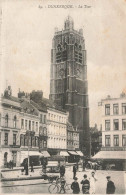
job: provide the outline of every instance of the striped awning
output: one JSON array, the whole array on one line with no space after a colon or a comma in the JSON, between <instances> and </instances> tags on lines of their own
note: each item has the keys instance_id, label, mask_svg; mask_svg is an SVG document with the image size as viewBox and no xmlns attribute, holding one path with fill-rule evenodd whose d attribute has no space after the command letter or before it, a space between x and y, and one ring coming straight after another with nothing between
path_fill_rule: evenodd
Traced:
<instances>
[{"instance_id":1,"label":"striped awning","mask_svg":"<svg viewBox=\"0 0 126 195\"><path fill-rule=\"evenodd\" d=\"M76 153L80 156L84 156L82 152L80 151L76 151Z\"/></svg>"},{"instance_id":2,"label":"striped awning","mask_svg":"<svg viewBox=\"0 0 126 195\"><path fill-rule=\"evenodd\" d=\"M46 151L41 151L41 156L44 157L50 157L50 154Z\"/></svg>"},{"instance_id":3,"label":"striped awning","mask_svg":"<svg viewBox=\"0 0 126 195\"><path fill-rule=\"evenodd\" d=\"M122 159L126 160L126 151L101 151L99 152L95 155L91 158L93 159L120 159L124 160Z\"/></svg>"},{"instance_id":4,"label":"striped awning","mask_svg":"<svg viewBox=\"0 0 126 195\"><path fill-rule=\"evenodd\" d=\"M42 154L37 151L28 151L30 152L26 151L21 151L21 161L22 163L24 159L29 157L28 156L28 155L31 156L40 156L41 158Z\"/></svg>"},{"instance_id":5,"label":"striped awning","mask_svg":"<svg viewBox=\"0 0 126 195\"><path fill-rule=\"evenodd\" d=\"M68 152L64 151L60 151L60 156L69 156Z\"/></svg>"},{"instance_id":6,"label":"striped awning","mask_svg":"<svg viewBox=\"0 0 126 195\"><path fill-rule=\"evenodd\" d=\"M74 151L68 151L70 154L75 155L79 155Z\"/></svg>"}]
</instances>

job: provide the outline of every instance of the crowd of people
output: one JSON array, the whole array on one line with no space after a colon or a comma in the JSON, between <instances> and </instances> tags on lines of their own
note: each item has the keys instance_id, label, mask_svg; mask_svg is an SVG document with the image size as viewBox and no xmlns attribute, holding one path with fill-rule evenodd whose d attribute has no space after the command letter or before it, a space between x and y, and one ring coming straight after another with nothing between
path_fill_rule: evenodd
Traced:
<instances>
[{"instance_id":1,"label":"crowd of people","mask_svg":"<svg viewBox=\"0 0 126 195\"><path fill-rule=\"evenodd\" d=\"M88 179L86 174L84 174L84 178L80 183L82 186L82 193L85 194L95 194L95 184L97 180L95 176L95 171L92 171L91 173L91 177ZM71 185L71 188L73 192L73 194L79 194L80 192L80 186L77 180L79 179L76 176L77 168L74 164L73 169L73 178L74 180ZM107 181L106 194L114 194L115 192L115 186L113 181L111 181L111 177L109 176L106 177ZM60 168L60 176L62 179L61 185L61 189L64 189L65 181L65 176L64 178L65 172L65 166L62 165Z\"/></svg>"}]
</instances>

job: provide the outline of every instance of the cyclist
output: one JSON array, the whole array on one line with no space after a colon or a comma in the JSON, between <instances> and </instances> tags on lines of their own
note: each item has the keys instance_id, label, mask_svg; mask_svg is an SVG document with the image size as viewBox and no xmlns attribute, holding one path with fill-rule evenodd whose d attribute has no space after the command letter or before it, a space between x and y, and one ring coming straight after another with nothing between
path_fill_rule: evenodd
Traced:
<instances>
[{"instance_id":1,"label":"cyclist","mask_svg":"<svg viewBox=\"0 0 126 195\"><path fill-rule=\"evenodd\" d=\"M61 174L60 181L61 186L60 191L61 194L62 190L64 194L65 192L65 187L64 187L66 183L66 181L64 175L65 174Z\"/></svg>"}]
</instances>

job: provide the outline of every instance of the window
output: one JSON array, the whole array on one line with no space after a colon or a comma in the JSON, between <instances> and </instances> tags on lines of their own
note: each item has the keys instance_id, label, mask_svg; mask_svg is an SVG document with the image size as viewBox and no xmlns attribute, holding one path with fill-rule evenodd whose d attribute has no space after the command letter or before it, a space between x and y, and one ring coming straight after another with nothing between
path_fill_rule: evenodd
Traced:
<instances>
[{"instance_id":1,"label":"window","mask_svg":"<svg viewBox=\"0 0 126 195\"><path fill-rule=\"evenodd\" d=\"M44 125L46 122L46 115L44 115Z\"/></svg>"},{"instance_id":2,"label":"window","mask_svg":"<svg viewBox=\"0 0 126 195\"><path fill-rule=\"evenodd\" d=\"M105 146L110 146L110 135L106 135L105 138Z\"/></svg>"},{"instance_id":3,"label":"window","mask_svg":"<svg viewBox=\"0 0 126 195\"><path fill-rule=\"evenodd\" d=\"M122 106L122 114L126 114L126 103L123 103Z\"/></svg>"},{"instance_id":4,"label":"window","mask_svg":"<svg viewBox=\"0 0 126 195\"><path fill-rule=\"evenodd\" d=\"M119 114L119 108L118 104L113 104L113 114L115 115Z\"/></svg>"},{"instance_id":5,"label":"window","mask_svg":"<svg viewBox=\"0 0 126 195\"><path fill-rule=\"evenodd\" d=\"M106 104L105 107L105 115L110 115L110 104Z\"/></svg>"},{"instance_id":6,"label":"window","mask_svg":"<svg viewBox=\"0 0 126 195\"><path fill-rule=\"evenodd\" d=\"M119 130L119 120L118 119L114 119L113 124L114 126L114 130Z\"/></svg>"},{"instance_id":7,"label":"window","mask_svg":"<svg viewBox=\"0 0 126 195\"><path fill-rule=\"evenodd\" d=\"M8 114L6 114L5 119L5 127L8 127Z\"/></svg>"},{"instance_id":8,"label":"window","mask_svg":"<svg viewBox=\"0 0 126 195\"><path fill-rule=\"evenodd\" d=\"M20 146L24 146L24 135L20 135Z\"/></svg>"},{"instance_id":9,"label":"window","mask_svg":"<svg viewBox=\"0 0 126 195\"><path fill-rule=\"evenodd\" d=\"M1 131L0 133L0 147L1 145Z\"/></svg>"},{"instance_id":10,"label":"window","mask_svg":"<svg viewBox=\"0 0 126 195\"><path fill-rule=\"evenodd\" d=\"M25 128L27 131L27 120L25 120Z\"/></svg>"},{"instance_id":11,"label":"window","mask_svg":"<svg viewBox=\"0 0 126 195\"><path fill-rule=\"evenodd\" d=\"M32 131L34 131L34 121L32 121Z\"/></svg>"},{"instance_id":12,"label":"window","mask_svg":"<svg viewBox=\"0 0 126 195\"><path fill-rule=\"evenodd\" d=\"M4 142L5 140L5 145L8 145L8 133L5 133L5 139Z\"/></svg>"},{"instance_id":13,"label":"window","mask_svg":"<svg viewBox=\"0 0 126 195\"><path fill-rule=\"evenodd\" d=\"M36 131L38 131L38 122L36 122Z\"/></svg>"},{"instance_id":14,"label":"window","mask_svg":"<svg viewBox=\"0 0 126 195\"><path fill-rule=\"evenodd\" d=\"M126 130L126 119L122 119L122 130Z\"/></svg>"},{"instance_id":15,"label":"window","mask_svg":"<svg viewBox=\"0 0 126 195\"><path fill-rule=\"evenodd\" d=\"M21 119L21 128L24 129L24 119Z\"/></svg>"},{"instance_id":16,"label":"window","mask_svg":"<svg viewBox=\"0 0 126 195\"><path fill-rule=\"evenodd\" d=\"M45 126L43 129L44 136L45 135L47 135L47 130Z\"/></svg>"},{"instance_id":17,"label":"window","mask_svg":"<svg viewBox=\"0 0 126 195\"><path fill-rule=\"evenodd\" d=\"M122 146L126 146L126 135L122 135Z\"/></svg>"},{"instance_id":18,"label":"window","mask_svg":"<svg viewBox=\"0 0 126 195\"><path fill-rule=\"evenodd\" d=\"M28 146L28 141L27 136L24 136L24 146Z\"/></svg>"},{"instance_id":19,"label":"window","mask_svg":"<svg viewBox=\"0 0 126 195\"><path fill-rule=\"evenodd\" d=\"M40 123L42 123L42 114L40 114Z\"/></svg>"},{"instance_id":20,"label":"window","mask_svg":"<svg viewBox=\"0 0 126 195\"><path fill-rule=\"evenodd\" d=\"M31 121L29 121L29 130L31 130Z\"/></svg>"},{"instance_id":21,"label":"window","mask_svg":"<svg viewBox=\"0 0 126 195\"><path fill-rule=\"evenodd\" d=\"M105 120L105 130L110 130L110 120Z\"/></svg>"},{"instance_id":22,"label":"window","mask_svg":"<svg viewBox=\"0 0 126 195\"><path fill-rule=\"evenodd\" d=\"M13 145L16 145L16 134L13 134Z\"/></svg>"},{"instance_id":23,"label":"window","mask_svg":"<svg viewBox=\"0 0 126 195\"><path fill-rule=\"evenodd\" d=\"M0 114L0 126L1 124L1 112Z\"/></svg>"},{"instance_id":24,"label":"window","mask_svg":"<svg viewBox=\"0 0 126 195\"><path fill-rule=\"evenodd\" d=\"M38 147L38 137L35 137L35 146Z\"/></svg>"},{"instance_id":25,"label":"window","mask_svg":"<svg viewBox=\"0 0 126 195\"><path fill-rule=\"evenodd\" d=\"M119 135L114 135L114 146L119 146Z\"/></svg>"},{"instance_id":26,"label":"window","mask_svg":"<svg viewBox=\"0 0 126 195\"><path fill-rule=\"evenodd\" d=\"M17 117L15 116L14 115L13 123L13 127L16 128Z\"/></svg>"}]
</instances>

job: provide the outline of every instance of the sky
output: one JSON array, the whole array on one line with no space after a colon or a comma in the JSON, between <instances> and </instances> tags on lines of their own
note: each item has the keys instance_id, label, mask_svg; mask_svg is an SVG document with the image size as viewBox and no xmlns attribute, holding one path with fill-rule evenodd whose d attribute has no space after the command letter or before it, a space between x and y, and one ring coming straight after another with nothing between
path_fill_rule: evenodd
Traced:
<instances>
[{"instance_id":1,"label":"sky","mask_svg":"<svg viewBox=\"0 0 126 195\"><path fill-rule=\"evenodd\" d=\"M56 26L61 31L64 27L64 22L69 14L74 19L74 27L76 31L82 28L85 40L85 44L87 52L88 87L90 114L90 126L93 126L95 123L100 124L100 110L98 106L98 102L109 95L112 97L118 97L122 91L126 92L126 35L126 0L89 0L73 1L67 0L61 1L23 0L4 0L2 4L1 47L2 56L0 66L0 91L3 92L7 85L11 85L13 95L16 96L20 87L20 91L30 92L33 90L42 90L45 97L49 97L50 85L50 68L51 54L52 40ZM65 8L48 8L49 5L72 5L74 8L63 9ZM89 8L85 8L85 4Z\"/></svg>"}]
</instances>

